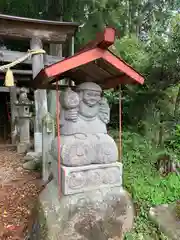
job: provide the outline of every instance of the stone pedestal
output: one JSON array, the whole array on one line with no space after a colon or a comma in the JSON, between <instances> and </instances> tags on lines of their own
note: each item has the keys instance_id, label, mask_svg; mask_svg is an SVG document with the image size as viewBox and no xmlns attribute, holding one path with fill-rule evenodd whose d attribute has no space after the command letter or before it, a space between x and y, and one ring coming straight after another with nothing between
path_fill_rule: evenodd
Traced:
<instances>
[{"instance_id":1,"label":"stone pedestal","mask_svg":"<svg viewBox=\"0 0 180 240\"><path fill-rule=\"evenodd\" d=\"M61 181L63 195L68 195L86 192L88 191L92 191L98 189L110 187L121 187L122 185L122 164L120 163L114 163L112 164L94 164L85 166L77 167L67 167L62 165L61 168L61 173L62 183ZM51 162L52 166L53 173L56 173L57 175L54 174L55 179L58 179L57 163L56 163ZM57 180L54 180L56 184L57 184Z\"/></svg>"},{"instance_id":2,"label":"stone pedestal","mask_svg":"<svg viewBox=\"0 0 180 240\"><path fill-rule=\"evenodd\" d=\"M123 234L132 227L134 212L131 201L128 194L121 187L105 188L85 192L66 196L62 195L59 199L57 188L53 182L50 182L40 195L38 209L38 217L36 223L36 230L34 236L30 239L47 240L94 240L123 239Z\"/></svg>"},{"instance_id":3,"label":"stone pedestal","mask_svg":"<svg viewBox=\"0 0 180 240\"><path fill-rule=\"evenodd\" d=\"M122 188L122 164L117 162L118 158L118 150L115 141L107 133L106 125L109 121L110 111L107 100L102 97L102 89L96 84L91 82L79 84L75 93L69 87L61 96L60 101L61 105L60 116L60 156L58 154L58 146L59 142L56 137L51 143L51 147L49 151L49 143L43 151L44 176L53 175L53 179L42 192L39 199L40 209L37 222L39 231L36 230L35 239L52 240L112 240L123 239L123 234L132 227L134 213L131 201L129 195ZM44 143L50 141L44 124L43 139ZM58 172L61 171L61 182L59 187L58 183ZM61 161L61 167L59 170L58 161L59 157Z\"/></svg>"},{"instance_id":4,"label":"stone pedestal","mask_svg":"<svg viewBox=\"0 0 180 240\"><path fill-rule=\"evenodd\" d=\"M27 151L29 144L29 143L22 142L24 143L21 142L19 143L18 143L17 147L17 151L19 154L24 153Z\"/></svg>"},{"instance_id":5,"label":"stone pedestal","mask_svg":"<svg viewBox=\"0 0 180 240\"><path fill-rule=\"evenodd\" d=\"M123 235L132 228L134 215L134 211L130 196L122 187L122 163L114 163L110 164L96 164L87 166L75 167L71 167L61 166L61 175L62 179L61 184L61 188L62 192L60 197L59 194L57 180L57 176L54 174L54 180L51 181L42 192L39 197L38 214L37 221L35 222L36 230L31 239L34 240L91 240L112 240L123 239ZM51 161L53 173L57 173L58 171L57 165ZM50 154L48 160L52 160Z\"/></svg>"}]
</instances>

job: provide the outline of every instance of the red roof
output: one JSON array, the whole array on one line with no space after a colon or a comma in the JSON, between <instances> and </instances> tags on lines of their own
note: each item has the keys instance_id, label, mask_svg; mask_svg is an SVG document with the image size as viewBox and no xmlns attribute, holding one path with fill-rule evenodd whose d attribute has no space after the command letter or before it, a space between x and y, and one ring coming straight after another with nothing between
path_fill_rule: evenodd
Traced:
<instances>
[{"instance_id":1,"label":"red roof","mask_svg":"<svg viewBox=\"0 0 180 240\"><path fill-rule=\"evenodd\" d=\"M77 84L87 81L92 81L97 83L102 86L103 89L114 88L121 84L138 83L143 84L144 80L143 76L134 69L120 58L111 52L108 48L110 46L114 43L115 39L115 30L112 28L106 28L103 33L98 34L96 41L92 41L88 44L82 49L74 55L45 68L39 73L33 81L36 86L45 86L57 80L65 78L69 78L73 80Z\"/></svg>"}]
</instances>

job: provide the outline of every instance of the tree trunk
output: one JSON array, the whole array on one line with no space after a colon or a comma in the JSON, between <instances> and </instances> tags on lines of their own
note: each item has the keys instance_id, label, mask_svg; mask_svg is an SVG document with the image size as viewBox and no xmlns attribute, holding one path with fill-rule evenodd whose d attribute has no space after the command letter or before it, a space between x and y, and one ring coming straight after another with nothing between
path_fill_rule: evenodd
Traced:
<instances>
[{"instance_id":1,"label":"tree trunk","mask_svg":"<svg viewBox=\"0 0 180 240\"><path fill-rule=\"evenodd\" d=\"M180 84L179 86L178 93L176 99L174 110L174 117L177 122L179 122L180 114Z\"/></svg>"}]
</instances>

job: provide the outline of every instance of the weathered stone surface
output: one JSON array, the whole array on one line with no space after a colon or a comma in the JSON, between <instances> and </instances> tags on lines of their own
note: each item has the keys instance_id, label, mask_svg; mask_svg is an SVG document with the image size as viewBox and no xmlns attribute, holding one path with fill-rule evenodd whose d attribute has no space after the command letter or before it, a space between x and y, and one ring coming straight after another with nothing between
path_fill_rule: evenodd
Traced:
<instances>
[{"instance_id":1,"label":"weathered stone surface","mask_svg":"<svg viewBox=\"0 0 180 240\"><path fill-rule=\"evenodd\" d=\"M19 154L24 153L28 150L28 143L24 142L19 142L21 143L18 143L17 147L17 151Z\"/></svg>"},{"instance_id":2,"label":"weathered stone surface","mask_svg":"<svg viewBox=\"0 0 180 240\"><path fill-rule=\"evenodd\" d=\"M40 168L41 168L42 164L42 153L32 152L28 152L24 158L23 157L24 161L23 168L27 170L36 170Z\"/></svg>"},{"instance_id":3,"label":"weathered stone surface","mask_svg":"<svg viewBox=\"0 0 180 240\"><path fill-rule=\"evenodd\" d=\"M61 108L60 111L60 132L61 136L60 141L61 179L61 186L57 186L58 180L58 140L56 137L52 142L50 152L48 141L43 150L43 175L53 174L54 178L45 188L40 196L40 202L39 231L34 239L42 240L51 240L55 239L66 240L99 240L122 239L125 232L132 227L134 213L131 201L128 194L122 188L122 164L116 162L118 159L118 150L115 142L107 133L106 125L109 121L110 115L110 110L106 99L101 96L103 90L96 84L91 82L87 82L79 85L75 92L68 88L60 97ZM43 130L43 140L46 141L47 132ZM61 197L57 196L60 191Z\"/></svg>"},{"instance_id":4,"label":"weathered stone surface","mask_svg":"<svg viewBox=\"0 0 180 240\"><path fill-rule=\"evenodd\" d=\"M42 157L42 152L29 152L25 155L31 157L33 158L31 159L38 159Z\"/></svg>"},{"instance_id":5,"label":"weathered stone surface","mask_svg":"<svg viewBox=\"0 0 180 240\"><path fill-rule=\"evenodd\" d=\"M116 162L118 159L118 150L115 141L107 134L107 130L106 125L109 121L110 117L110 109L108 105L107 100L103 97L101 97L102 90L100 86L92 82L81 83L74 92L69 87L63 94L62 92L60 101L61 105L60 115L61 149L61 161L63 165L70 166L81 166L93 164L100 164ZM53 159L57 160L57 138L52 143L52 147L51 147Z\"/></svg>"},{"instance_id":6,"label":"weathered stone surface","mask_svg":"<svg viewBox=\"0 0 180 240\"><path fill-rule=\"evenodd\" d=\"M28 161L23 164L23 168L27 170L34 170L41 169L42 165L42 159L37 159L35 160L36 159Z\"/></svg>"},{"instance_id":7,"label":"weathered stone surface","mask_svg":"<svg viewBox=\"0 0 180 240\"><path fill-rule=\"evenodd\" d=\"M115 142L111 137L106 134L92 134L94 135L88 134L86 135L80 134L72 136L61 136L61 163L65 165L66 166L80 166L92 164L103 164L116 162L118 159L118 154L117 147ZM59 159L58 158L57 153L58 152L57 148L57 144L58 144L57 138L56 137L52 143L51 153L55 160Z\"/></svg>"},{"instance_id":8,"label":"weathered stone surface","mask_svg":"<svg viewBox=\"0 0 180 240\"><path fill-rule=\"evenodd\" d=\"M51 148L51 144L53 140L55 137L55 126L53 117L49 113L43 118L42 125L42 132L43 136L42 141L42 149L43 167L43 181L47 181L50 173L49 174L49 169L51 161L51 157L49 153L49 152Z\"/></svg>"},{"instance_id":9,"label":"weathered stone surface","mask_svg":"<svg viewBox=\"0 0 180 240\"><path fill-rule=\"evenodd\" d=\"M39 199L41 208L40 207L38 221L39 219L39 224L36 229L36 234L32 240L38 239L39 240L94 240L123 239L123 234L131 229L133 222L134 212L131 200L128 194L123 190L120 187L104 189L73 195L59 197L57 189L53 183L50 183L41 194Z\"/></svg>"},{"instance_id":10,"label":"weathered stone surface","mask_svg":"<svg viewBox=\"0 0 180 240\"><path fill-rule=\"evenodd\" d=\"M122 164L120 163L114 163L114 164L92 165L85 166L81 167L68 167L62 166L62 191L64 195L74 194L77 193L95 190L96 189L107 187L112 187L119 186L119 188L122 184Z\"/></svg>"},{"instance_id":11,"label":"weathered stone surface","mask_svg":"<svg viewBox=\"0 0 180 240\"><path fill-rule=\"evenodd\" d=\"M24 162L30 161L34 159L32 156L25 155L23 158Z\"/></svg>"},{"instance_id":12,"label":"weathered stone surface","mask_svg":"<svg viewBox=\"0 0 180 240\"><path fill-rule=\"evenodd\" d=\"M154 207L150 209L150 218L159 226L160 230L164 232L170 239L175 240L179 240L180 238L180 218L177 217L176 208L176 203L174 204L166 204Z\"/></svg>"}]
</instances>

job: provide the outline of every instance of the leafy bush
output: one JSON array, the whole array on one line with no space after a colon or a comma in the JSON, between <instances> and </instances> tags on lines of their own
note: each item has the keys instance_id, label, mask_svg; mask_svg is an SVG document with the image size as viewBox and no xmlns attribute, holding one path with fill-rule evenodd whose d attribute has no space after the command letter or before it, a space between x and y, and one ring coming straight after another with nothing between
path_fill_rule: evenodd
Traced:
<instances>
[{"instance_id":1,"label":"leafy bush","mask_svg":"<svg viewBox=\"0 0 180 240\"><path fill-rule=\"evenodd\" d=\"M174 132L172 133L172 137L168 140L166 142L166 147L173 150L174 151L178 153L180 152L180 125L176 125L175 128Z\"/></svg>"},{"instance_id":2,"label":"leafy bush","mask_svg":"<svg viewBox=\"0 0 180 240\"><path fill-rule=\"evenodd\" d=\"M144 239L167 239L163 234L159 232L157 228L149 219L148 214L150 207L161 204L172 202L180 198L180 187L179 180L178 176L174 174L170 174L166 177L161 177L155 168L154 165L159 155L163 154L167 150L157 148L151 141L139 134L128 131L124 131L122 136L123 152L123 163L124 171L123 173L124 187L131 193L135 207L136 213L135 224L134 228L132 232L127 234L126 238L127 240ZM118 139L118 131L113 130L109 131L114 138ZM144 235L147 238L143 238Z\"/></svg>"}]
</instances>

